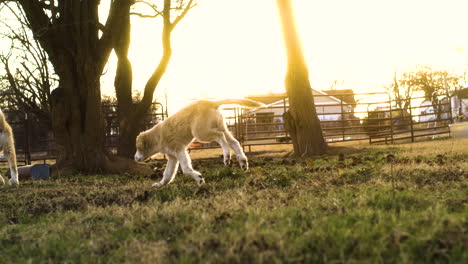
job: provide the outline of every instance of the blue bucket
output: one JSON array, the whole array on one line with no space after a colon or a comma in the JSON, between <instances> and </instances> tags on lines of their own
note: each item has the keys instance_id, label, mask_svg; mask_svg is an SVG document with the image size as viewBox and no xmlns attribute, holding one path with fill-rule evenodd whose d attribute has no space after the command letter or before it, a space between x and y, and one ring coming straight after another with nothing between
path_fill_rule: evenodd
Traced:
<instances>
[{"instance_id":1,"label":"blue bucket","mask_svg":"<svg viewBox=\"0 0 468 264\"><path fill-rule=\"evenodd\" d=\"M50 175L50 166L47 164L36 164L32 166L30 172L30 177L34 180L48 180Z\"/></svg>"}]
</instances>

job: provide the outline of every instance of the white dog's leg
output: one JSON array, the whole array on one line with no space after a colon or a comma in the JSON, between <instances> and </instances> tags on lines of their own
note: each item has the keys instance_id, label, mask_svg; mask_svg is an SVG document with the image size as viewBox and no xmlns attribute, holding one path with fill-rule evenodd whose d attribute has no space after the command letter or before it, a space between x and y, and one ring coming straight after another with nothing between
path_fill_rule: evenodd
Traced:
<instances>
[{"instance_id":1,"label":"white dog's leg","mask_svg":"<svg viewBox=\"0 0 468 264\"><path fill-rule=\"evenodd\" d=\"M10 169L11 177L9 181L10 184L15 185L19 184L17 167L16 160L16 155L11 155L11 153L8 153L4 152L4 154L6 154L8 161Z\"/></svg>"},{"instance_id":2,"label":"white dog's leg","mask_svg":"<svg viewBox=\"0 0 468 264\"><path fill-rule=\"evenodd\" d=\"M214 140L221 146L223 150L223 161L225 165L230 165L231 163L231 152L228 143L225 138L223 134L222 137L217 140Z\"/></svg>"},{"instance_id":3,"label":"white dog's leg","mask_svg":"<svg viewBox=\"0 0 468 264\"><path fill-rule=\"evenodd\" d=\"M248 164L248 160L245 154L242 149L241 145L239 143L232 135L227 129L224 133L226 139L228 143L234 151L236 153L237 159L240 165L241 169L246 170L248 170L249 166Z\"/></svg>"},{"instance_id":4,"label":"white dog's leg","mask_svg":"<svg viewBox=\"0 0 468 264\"><path fill-rule=\"evenodd\" d=\"M173 156L171 155L166 155L166 157L168 161L166 165L165 171L164 171L162 180L159 182L153 184L152 186L155 187L160 187L173 181L177 173L177 171L179 164L178 160Z\"/></svg>"},{"instance_id":5,"label":"white dog's leg","mask_svg":"<svg viewBox=\"0 0 468 264\"><path fill-rule=\"evenodd\" d=\"M225 165L230 165L231 161L231 153L228 142L227 141L225 137L223 132L218 131L214 130L209 130L207 131L203 131L201 134L198 130L197 137L197 139L201 141L215 141L220 145L223 150L223 161Z\"/></svg>"},{"instance_id":6,"label":"white dog's leg","mask_svg":"<svg viewBox=\"0 0 468 264\"><path fill-rule=\"evenodd\" d=\"M205 182L200 172L196 171L192 168L191 160L186 150L184 150L177 153L177 159L179 160L183 173L188 175L192 177L197 183L199 185L204 184Z\"/></svg>"}]
</instances>

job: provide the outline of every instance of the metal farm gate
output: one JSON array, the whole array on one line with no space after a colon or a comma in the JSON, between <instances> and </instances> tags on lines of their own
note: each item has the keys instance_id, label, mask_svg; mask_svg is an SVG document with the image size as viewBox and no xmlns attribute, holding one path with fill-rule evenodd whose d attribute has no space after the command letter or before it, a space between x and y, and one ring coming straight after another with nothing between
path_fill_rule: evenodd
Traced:
<instances>
[{"instance_id":1,"label":"metal farm gate","mask_svg":"<svg viewBox=\"0 0 468 264\"><path fill-rule=\"evenodd\" d=\"M13 111L3 110L6 118L13 130L18 164L30 165L32 161L41 161L52 160L56 158L56 145L50 123L41 120L33 114L20 111ZM115 154L118 141L119 129L116 109L118 108L115 103L102 104L102 110L104 115L105 125L105 144L107 149ZM144 129L150 128L159 120L163 120L167 117L167 113L160 103L153 103L150 110L144 118ZM2 153L0 156L0 162L6 162Z\"/></svg>"},{"instance_id":2,"label":"metal farm gate","mask_svg":"<svg viewBox=\"0 0 468 264\"><path fill-rule=\"evenodd\" d=\"M370 143L383 143L387 144L417 141L449 136L448 124L452 123L452 112L450 100L443 100L435 106L426 102L424 96L401 100L395 100L387 93L363 93L355 94L343 93L345 94L323 95L314 95L316 109L321 125L324 137L327 143L364 140ZM243 146L247 146L279 144L291 144L290 138L283 119L283 114L290 109L287 97L281 97L275 102L258 109L227 108L223 110L228 127L233 134ZM197 143L190 147L195 148L209 148L218 147L217 143L201 144ZM322 97L334 97L329 102L319 99ZM356 101L346 100L351 96L355 97Z\"/></svg>"},{"instance_id":3,"label":"metal farm gate","mask_svg":"<svg viewBox=\"0 0 468 264\"><path fill-rule=\"evenodd\" d=\"M388 93L380 93L340 94L336 93L332 95L326 94L314 95L316 109L321 125L324 137L327 143L364 140L370 143L384 143L411 142L449 136L448 124L452 123L452 109L449 99L441 100L436 106L420 97L402 100L394 100ZM290 144L290 137L283 121L283 114L290 109L287 97L283 96L276 101L258 109L227 108L223 110L228 128L244 147L248 147L257 145ZM50 126L39 120L33 115L19 111L3 111L14 131L18 163L30 164L31 161L52 159L56 158L55 143ZM103 104L103 110L106 127L106 147L115 154L119 132L116 109L116 104ZM167 118L167 113L160 103L154 103L151 110L145 118L145 129L152 126L159 120ZM217 143L204 143L194 142L189 148L194 149L219 147ZM0 161L5 161L1 155ZM350 97L357 98L350 101Z\"/></svg>"}]
</instances>

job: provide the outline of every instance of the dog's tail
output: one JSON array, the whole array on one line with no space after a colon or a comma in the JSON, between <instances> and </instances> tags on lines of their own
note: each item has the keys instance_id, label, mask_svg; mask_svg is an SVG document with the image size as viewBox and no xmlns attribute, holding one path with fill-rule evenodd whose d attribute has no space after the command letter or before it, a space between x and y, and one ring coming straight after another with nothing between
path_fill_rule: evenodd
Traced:
<instances>
[{"instance_id":1,"label":"dog's tail","mask_svg":"<svg viewBox=\"0 0 468 264\"><path fill-rule=\"evenodd\" d=\"M255 108L264 106L264 104L259 102L254 101L249 99L221 99L223 100L219 100L213 101L213 102L217 108L222 105L229 104L233 104L241 106L248 108Z\"/></svg>"}]
</instances>

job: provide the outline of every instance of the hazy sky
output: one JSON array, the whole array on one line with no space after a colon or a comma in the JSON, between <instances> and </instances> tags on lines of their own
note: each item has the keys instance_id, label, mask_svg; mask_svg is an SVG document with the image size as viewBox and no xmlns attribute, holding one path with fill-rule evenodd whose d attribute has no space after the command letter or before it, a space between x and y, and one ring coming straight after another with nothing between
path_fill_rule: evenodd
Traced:
<instances>
[{"instance_id":1,"label":"hazy sky","mask_svg":"<svg viewBox=\"0 0 468 264\"><path fill-rule=\"evenodd\" d=\"M425 64L433 67L462 73L468 61L468 0L292 0L295 7L296 19L310 73L312 87L324 90L328 89L334 80L338 80L339 88L350 88L358 92L375 91L391 81L395 70L401 72L413 69L417 64ZM168 69L156 91L158 99L167 91L170 111L178 109L190 99L204 97L240 97L253 93L284 92L285 56L275 0L198 0L199 3L175 29L172 36L173 56ZM142 89L150 74L156 66L161 55L161 20L134 18L132 22L132 43L130 55L134 71L134 89ZM112 58L102 79L103 93L112 93L116 58Z\"/></svg>"},{"instance_id":2,"label":"hazy sky","mask_svg":"<svg viewBox=\"0 0 468 264\"><path fill-rule=\"evenodd\" d=\"M417 64L424 64L461 73L468 62L468 1L464 0L330 0L326 1L304 0L293 0L297 22L310 72L312 87L323 90L328 89L334 80L338 80L339 88L351 88L357 92L374 91L391 81L395 70L401 72L413 69ZM173 34L173 56L167 72L156 91L156 96L161 97L167 90L170 110L175 110L190 99L202 97L240 97L250 94L284 91L285 57L275 0L200 0L198 4L176 28ZM160 24L154 21L135 18L133 22L133 39L131 51L131 59L134 65L135 89L141 89L161 56ZM113 70L109 65L108 75L102 83L111 90Z\"/></svg>"}]
</instances>

